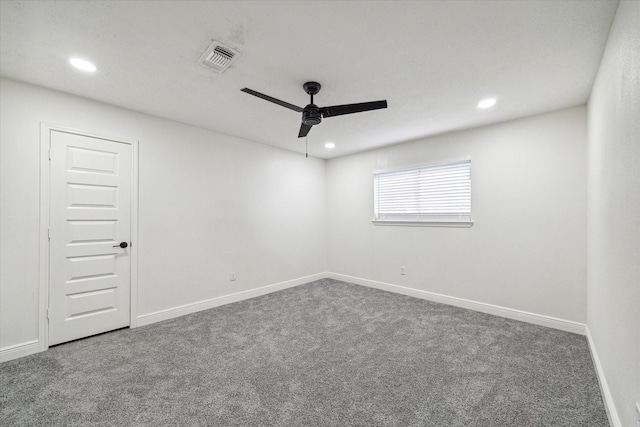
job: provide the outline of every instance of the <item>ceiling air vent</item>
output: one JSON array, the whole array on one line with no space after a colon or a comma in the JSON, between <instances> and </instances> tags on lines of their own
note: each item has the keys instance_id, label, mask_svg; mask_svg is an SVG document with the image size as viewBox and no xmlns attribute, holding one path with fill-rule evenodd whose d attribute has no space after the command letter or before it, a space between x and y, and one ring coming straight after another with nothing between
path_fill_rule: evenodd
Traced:
<instances>
[{"instance_id":1,"label":"ceiling air vent","mask_svg":"<svg viewBox=\"0 0 640 427\"><path fill-rule=\"evenodd\" d=\"M241 54L237 51L221 44L215 40L213 43L197 62L220 73L224 72L232 63L236 61Z\"/></svg>"}]
</instances>

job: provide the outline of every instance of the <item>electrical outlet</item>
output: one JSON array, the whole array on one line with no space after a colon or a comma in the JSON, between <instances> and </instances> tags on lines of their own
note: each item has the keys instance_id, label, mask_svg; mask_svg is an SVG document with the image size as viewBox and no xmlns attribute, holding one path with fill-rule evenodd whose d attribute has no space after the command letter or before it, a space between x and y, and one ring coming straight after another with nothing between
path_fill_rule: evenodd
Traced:
<instances>
[{"instance_id":1,"label":"electrical outlet","mask_svg":"<svg viewBox=\"0 0 640 427\"><path fill-rule=\"evenodd\" d=\"M237 276L236 272L231 272L230 275L230 279L231 281L235 281L237 280Z\"/></svg>"},{"instance_id":2,"label":"electrical outlet","mask_svg":"<svg viewBox=\"0 0 640 427\"><path fill-rule=\"evenodd\" d=\"M400 273L401 275L405 275L406 274L405 271L405 266L400 266Z\"/></svg>"}]
</instances>

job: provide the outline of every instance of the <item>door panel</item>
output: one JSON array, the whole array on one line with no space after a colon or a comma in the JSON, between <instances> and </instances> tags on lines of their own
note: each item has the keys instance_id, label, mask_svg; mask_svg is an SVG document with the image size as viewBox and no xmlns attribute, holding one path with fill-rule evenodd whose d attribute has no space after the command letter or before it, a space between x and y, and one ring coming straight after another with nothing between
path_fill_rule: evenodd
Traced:
<instances>
[{"instance_id":1,"label":"door panel","mask_svg":"<svg viewBox=\"0 0 640 427\"><path fill-rule=\"evenodd\" d=\"M79 221L67 220L67 232L69 233L70 243L111 242L117 240L117 221L110 221L106 220L102 221Z\"/></svg>"},{"instance_id":2,"label":"door panel","mask_svg":"<svg viewBox=\"0 0 640 427\"><path fill-rule=\"evenodd\" d=\"M118 198L117 188L110 186L105 186L72 184L68 184L68 207L93 207L116 208L117 196Z\"/></svg>"},{"instance_id":3,"label":"door panel","mask_svg":"<svg viewBox=\"0 0 640 427\"><path fill-rule=\"evenodd\" d=\"M120 242L129 242L131 229L131 148L129 144L59 131L51 131L50 263L49 316L49 344L52 345L127 326L130 319L130 263L129 248L119 248Z\"/></svg>"}]
</instances>

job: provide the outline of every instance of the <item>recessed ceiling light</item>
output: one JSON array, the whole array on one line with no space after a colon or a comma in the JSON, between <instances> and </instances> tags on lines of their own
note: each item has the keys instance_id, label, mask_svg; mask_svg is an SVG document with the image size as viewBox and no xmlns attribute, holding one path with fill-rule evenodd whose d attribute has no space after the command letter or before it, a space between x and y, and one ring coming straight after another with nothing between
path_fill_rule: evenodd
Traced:
<instances>
[{"instance_id":1,"label":"recessed ceiling light","mask_svg":"<svg viewBox=\"0 0 640 427\"><path fill-rule=\"evenodd\" d=\"M482 109L491 107L496 104L496 99L492 98L491 98L480 101L477 105L477 107Z\"/></svg>"},{"instance_id":2,"label":"recessed ceiling light","mask_svg":"<svg viewBox=\"0 0 640 427\"><path fill-rule=\"evenodd\" d=\"M75 58L70 58L69 61L74 67L83 71L90 72L95 72L97 69L95 65L85 60L78 58L73 57Z\"/></svg>"},{"instance_id":3,"label":"recessed ceiling light","mask_svg":"<svg viewBox=\"0 0 640 427\"><path fill-rule=\"evenodd\" d=\"M325 142L325 147L329 149L331 149L335 147L335 143L331 142L327 142L326 144Z\"/></svg>"}]
</instances>

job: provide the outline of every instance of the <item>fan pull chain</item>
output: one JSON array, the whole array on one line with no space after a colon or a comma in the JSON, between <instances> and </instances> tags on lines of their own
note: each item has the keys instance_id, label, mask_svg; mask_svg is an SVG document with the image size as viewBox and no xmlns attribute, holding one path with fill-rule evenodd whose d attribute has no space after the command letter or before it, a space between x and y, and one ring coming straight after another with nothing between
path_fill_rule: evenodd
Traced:
<instances>
[{"instance_id":1,"label":"fan pull chain","mask_svg":"<svg viewBox=\"0 0 640 427\"><path fill-rule=\"evenodd\" d=\"M305 136L305 157L308 158L308 136Z\"/></svg>"}]
</instances>

